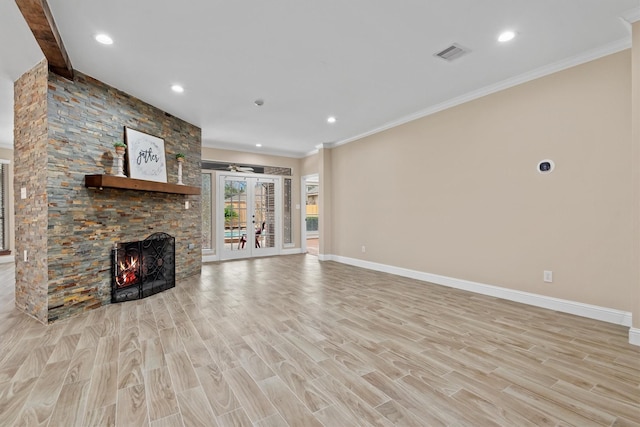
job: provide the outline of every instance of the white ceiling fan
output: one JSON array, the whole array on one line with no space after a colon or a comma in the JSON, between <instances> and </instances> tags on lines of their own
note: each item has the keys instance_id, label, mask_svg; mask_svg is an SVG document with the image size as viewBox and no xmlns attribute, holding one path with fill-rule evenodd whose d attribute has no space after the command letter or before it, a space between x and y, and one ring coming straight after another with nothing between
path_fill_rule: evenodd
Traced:
<instances>
[{"instance_id":1,"label":"white ceiling fan","mask_svg":"<svg viewBox=\"0 0 640 427\"><path fill-rule=\"evenodd\" d=\"M230 164L227 169L232 172L252 173L254 172L254 168L250 167L239 166L235 164Z\"/></svg>"}]
</instances>

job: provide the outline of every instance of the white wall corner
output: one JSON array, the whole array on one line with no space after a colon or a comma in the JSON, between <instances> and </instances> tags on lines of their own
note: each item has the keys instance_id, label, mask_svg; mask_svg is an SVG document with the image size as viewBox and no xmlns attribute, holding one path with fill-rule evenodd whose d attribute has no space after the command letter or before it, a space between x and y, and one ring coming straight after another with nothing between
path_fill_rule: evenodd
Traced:
<instances>
[{"instance_id":1,"label":"white wall corner","mask_svg":"<svg viewBox=\"0 0 640 427\"><path fill-rule=\"evenodd\" d=\"M640 346L640 328L630 328L629 333L629 343L633 345Z\"/></svg>"},{"instance_id":2,"label":"white wall corner","mask_svg":"<svg viewBox=\"0 0 640 427\"><path fill-rule=\"evenodd\" d=\"M338 262L368 269L392 274L472 292L557 311L629 327L632 325L632 313L624 311L541 295L465 280L413 270L350 258L332 255L330 259ZM636 330L638 334L636 339L640 340L640 330Z\"/></svg>"},{"instance_id":3,"label":"white wall corner","mask_svg":"<svg viewBox=\"0 0 640 427\"><path fill-rule=\"evenodd\" d=\"M319 261L331 261L335 260L335 256L328 254L319 254L318 257Z\"/></svg>"}]
</instances>

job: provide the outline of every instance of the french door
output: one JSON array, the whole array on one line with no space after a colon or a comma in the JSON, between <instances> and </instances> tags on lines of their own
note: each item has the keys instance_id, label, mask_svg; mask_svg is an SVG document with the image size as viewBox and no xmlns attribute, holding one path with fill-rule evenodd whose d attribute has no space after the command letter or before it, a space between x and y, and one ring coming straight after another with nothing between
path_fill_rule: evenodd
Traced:
<instances>
[{"instance_id":1,"label":"french door","mask_svg":"<svg viewBox=\"0 0 640 427\"><path fill-rule=\"evenodd\" d=\"M280 177L276 177L252 174L232 173L219 173L217 177L218 184L217 211L217 246L219 250L220 259L229 259L273 255L278 254L281 246L281 223L280 218L282 198Z\"/></svg>"}]
</instances>

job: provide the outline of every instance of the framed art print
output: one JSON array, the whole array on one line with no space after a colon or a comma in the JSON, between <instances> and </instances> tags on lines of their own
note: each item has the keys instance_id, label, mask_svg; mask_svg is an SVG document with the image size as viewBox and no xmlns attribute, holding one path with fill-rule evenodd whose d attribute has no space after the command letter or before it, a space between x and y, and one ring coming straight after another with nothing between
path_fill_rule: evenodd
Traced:
<instances>
[{"instance_id":1,"label":"framed art print","mask_svg":"<svg viewBox=\"0 0 640 427\"><path fill-rule=\"evenodd\" d=\"M164 144L164 140L154 136L125 127L125 135L127 147L127 153L130 178L167 183L166 162Z\"/></svg>"}]
</instances>

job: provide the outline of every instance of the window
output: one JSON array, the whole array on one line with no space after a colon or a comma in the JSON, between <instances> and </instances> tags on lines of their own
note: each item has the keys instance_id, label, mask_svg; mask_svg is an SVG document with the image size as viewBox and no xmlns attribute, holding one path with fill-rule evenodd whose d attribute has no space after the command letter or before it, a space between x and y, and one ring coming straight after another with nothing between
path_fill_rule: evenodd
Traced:
<instances>
[{"instance_id":1,"label":"window","mask_svg":"<svg viewBox=\"0 0 640 427\"><path fill-rule=\"evenodd\" d=\"M213 217L212 194L213 174L210 172L203 172L202 175L201 201L202 211L202 250L211 250L213 247Z\"/></svg>"},{"instance_id":2,"label":"window","mask_svg":"<svg viewBox=\"0 0 640 427\"><path fill-rule=\"evenodd\" d=\"M9 190L8 175L9 162L5 160L0 159L0 255L10 255L9 225L8 210L8 194Z\"/></svg>"},{"instance_id":3,"label":"window","mask_svg":"<svg viewBox=\"0 0 640 427\"><path fill-rule=\"evenodd\" d=\"M283 211L283 241L284 245L293 245L293 237L292 210L292 178L284 178Z\"/></svg>"}]
</instances>

